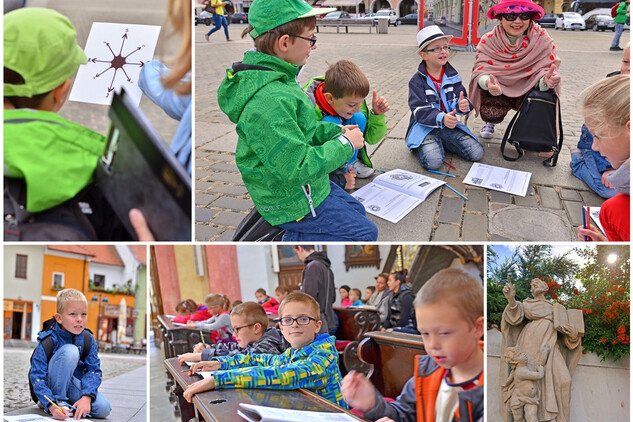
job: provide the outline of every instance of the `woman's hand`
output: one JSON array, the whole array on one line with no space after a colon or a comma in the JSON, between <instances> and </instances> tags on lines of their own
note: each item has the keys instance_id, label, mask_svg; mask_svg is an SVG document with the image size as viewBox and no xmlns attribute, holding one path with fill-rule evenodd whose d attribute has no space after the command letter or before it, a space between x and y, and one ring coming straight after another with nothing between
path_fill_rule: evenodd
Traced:
<instances>
[{"instance_id":1,"label":"woman's hand","mask_svg":"<svg viewBox=\"0 0 633 422\"><path fill-rule=\"evenodd\" d=\"M552 64L545 75L544 76L544 81L548 88L553 89L554 89L560 84L561 78L556 66Z\"/></svg>"},{"instance_id":2,"label":"woman's hand","mask_svg":"<svg viewBox=\"0 0 633 422\"><path fill-rule=\"evenodd\" d=\"M486 85L488 88L489 93L494 96L498 96L502 94L502 90L497 80L494 75L490 75L489 79L486 81Z\"/></svg>"}]
</instances>

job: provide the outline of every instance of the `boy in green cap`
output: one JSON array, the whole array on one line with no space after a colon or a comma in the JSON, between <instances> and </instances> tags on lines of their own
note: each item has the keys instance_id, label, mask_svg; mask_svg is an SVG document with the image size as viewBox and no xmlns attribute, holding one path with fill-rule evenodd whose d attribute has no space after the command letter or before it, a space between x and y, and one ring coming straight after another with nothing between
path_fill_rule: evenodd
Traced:
<instances>
[{"instance_id":1,"label":"boy in green cap","mask_svg":"<svg viewBox=\"0 0 633 422\"><path fill-rule=\"evenodd\" d=\"M13 11L4 15L4 161L5 191L5 240L123 240L129 236L99 191L91 183L97 161L104 151L106 140L102 135L63 118L57 114L65 102L71 85L71 80L80 65L87 62L86 55L76 41L76 31L68 18L51 9L29 7ZM46 225L20 224L27 221L32 222L38 220ZM12 204L7 211L7 203Z\"/></svg>"},{"instance_id":2,"label":"boy in green cap","mask_svg":"<svg viewBox=\"0 0 633 422\"><path fill-rule=\"evenodd\" d=\"M312 104L296 81L299 70L306 62L317 41L315 36L316 16L334 10L325 8L313 9L303 0L255 0L249 10L249 25L242 35L249 33L254 40L256 51L247 51L242 61L229 70L218 91L219 106L237 126L238 140L236 152L236 162L246 186L259 212L265 220L286 230L283 241L349 240L354 241L376 241L378 228L366 217L363 205L329 180L328 175L352 157L353 153L364 146L363 133L355 126L340 127L332 123L317 121Z\"/></svg>"}]
</instances>

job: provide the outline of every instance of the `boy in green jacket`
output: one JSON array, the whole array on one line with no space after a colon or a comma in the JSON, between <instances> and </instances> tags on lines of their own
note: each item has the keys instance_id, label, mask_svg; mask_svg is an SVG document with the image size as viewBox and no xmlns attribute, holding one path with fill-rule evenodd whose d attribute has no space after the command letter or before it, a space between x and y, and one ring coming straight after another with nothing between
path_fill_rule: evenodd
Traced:
<instances>
[{"instance_id":1,"label":"boy in green jacket","mask_svg":"<svg viewBox=\"0 0 633 422\"><path fill-rule=\"evenodd\" d=\"M340 60L329 67L324 76L313 78L304 89L314 105L317 119L343 125L357 125L364 135L367 143L371 145L378 143L385 135L387 130L384 113L389 110L389 105L384 97L378 97L376 91L373 91L372 110L369 112L365 98L369 92L369 81L360 68L350 60ZM351 159L342 167L330 173L330 179L345 189L353 189L355 184L355 178L367 178L372 176L374 171L365 146L354 153Z\"/></svg>"},{"instance_id":2,"label":"boy in green jacket","mask_svg":"<svg viewBox=\"0 0 633 422\"><path fill-rule=\"evenodd\" d=\"M296 81L300 66L305 64L316 43L314 32L316 25L316 16L334 10L325 8L313 9L302 0L255 0L249 11L249 25L243 35L247 33L254 39L256 51L247 51L242 62L234 64L219 87L218 102L220 107L237 126L238 142L236 150L236 162L246 186L260 214L270 224L285 229L284 241L348 240L353 241L376 241L378 228L366 217L364 206L329 180L328 175L352 157L354 150L364 147L363 133L356 126L340 127L331 123L317 121L310 101Z\"/></svg>"}]
</instances>

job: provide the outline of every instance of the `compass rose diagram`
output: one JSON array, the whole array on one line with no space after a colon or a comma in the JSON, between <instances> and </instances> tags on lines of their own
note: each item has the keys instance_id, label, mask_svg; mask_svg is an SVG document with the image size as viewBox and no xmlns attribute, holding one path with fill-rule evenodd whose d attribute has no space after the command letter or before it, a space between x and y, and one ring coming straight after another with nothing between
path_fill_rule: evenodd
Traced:
<instances>
[{"instance_id":1,"label":"compass rose diagram","mask_svg":"<svg viewBox=\"0 0 633 422\"><path fill-rule=\"evenodd\" d=\"M145 64L141 59L137 62L129 61L134 59L129 58L147 46L143 44L129 51L129 48L124 52L126 42L128 38L128 29L125 29L125 32L121 38L121 43L118 54L113 50L110 42L104 41L112 56L111 58L88 58L88 63L103 63L107 65L105 69L95 74L92 79L97 79L103 77L109 77L110 70L113 70L111 80L109 85L106 89L105 97L108 98L110 94L115 88L115 80L117 80L117 75L120 75L118 80L122 82L127 82L132 83L132 80L126 71L126 66L137 66L141 69ZM121 81L121 78L125 78L125 81Z\"/></svg>"}]
</instances>

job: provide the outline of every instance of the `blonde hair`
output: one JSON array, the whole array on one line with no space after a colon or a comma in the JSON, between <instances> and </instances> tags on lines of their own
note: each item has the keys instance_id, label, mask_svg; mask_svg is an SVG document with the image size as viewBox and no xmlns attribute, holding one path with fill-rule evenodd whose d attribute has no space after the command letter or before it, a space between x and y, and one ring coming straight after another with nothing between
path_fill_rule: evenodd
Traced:
<instances>
[{"instance_id":1,"label":"blonde hair","mask_svg":"<svg viewBox=\"0 0 633 422\"><path fill-rule=\"evenodd\" d=\"M231 303L230 299L226 295L214 294L209 294L205 299L205 303L210 313L211 308L218 305L222 307L226 311L228 311Z\"/></svg>"},{"instance_id":2,"label":"blonde hair","mask_svg":"<svg viewBox=\"0 0 633 422\"><path fill-rule=\"evenodd\" d=\"M608 128L619 129L623 129L630 120L630 75L619 75L607 78L601 80L587 88L580 95L580 107L585 120L590 120L592 128L595 132L602 131Z\"/></svg>"},{"instance_id":3,"label":"blonde hair","mask_svg":"<svg viewBox=\"0 0 633 422\"><path fill-rule=\"evenodd\" d=\"M81 291L71 288L67 288L69 289L64 289L58 292L56 296L56 303L57 313L61 314L62 313L67 302L72 301L83 301L87 306L87 301L85 295Z\"/></svg>"},{"instance_id":4,"label":"blonde hair","mask_svg":"<svg viewBox=\"0 0 633 422\"><path fill-rule=\"evenodd\" d=\"M268 326L268 318L266 312L263 307L259 304L255 302L244 302L235 307L231 312L231 316L240 316L244 318L247 324L252 324L259 323L262 327L265 332Z\"/></svg>"},{"instance_id":5,"label":"blonde hair","mask_svg":"<svg viewBox=\"0 0 633 422\"><path fill-rule=\"evenodd\" d=\"M475 278L462 270L448 268L439 271L428 280L418 292L414 303L415 307L421 307L442 302L454 306L464 319L474 324L478 318L483 316L484 301L483 300L483 288L480 282Z\"/></svg>"},{"instance_id":6,"label":"blonde hair","mask_svg":"<svg viewBox=\"0 0 633 422\"><path fill-rule=\"evenodd\" d=\"M368 95L370 86L367 78L361 69L353 62L349 60L340 60L329 67L325 74L323 92L332 94L333 97L337 99L347 96L354 96L365 97Z\"/></svg>"},{"instance_id":7,"label":"blonde hair","mask_svg":"<svg viewBox=\"0 0 633 422\"><path fill-rule=\"evenodd\" d=\"M312 312L311 316L315 318L317 321L320 320L320 307L317 301L311 296L305 293L301 292L295 292L288 294L281 303L279 307L279 317L283 317L283 309L288 303L295 302L299 302L304 304L308 306Z\"/></svg>"},{"instance_id":8,"label":"blonde hair","mask_svg":"<svg viewBox=\"0 0 633 422\"><path fill-rule=\"evenodd\" d=\"M178 52L174 58L170 60L171 70L161 80L164 87L169 89L173 89L175 93L182 95L190 94L192 90L191 80L184 82L181 81L190 72L192 67L191 36L191 27L192 5L191 0L168 0L166 10L166 16L167 26L171 26L173 33L178 35L181 41L180 48Z\"/></svg>"}]
</instances>

